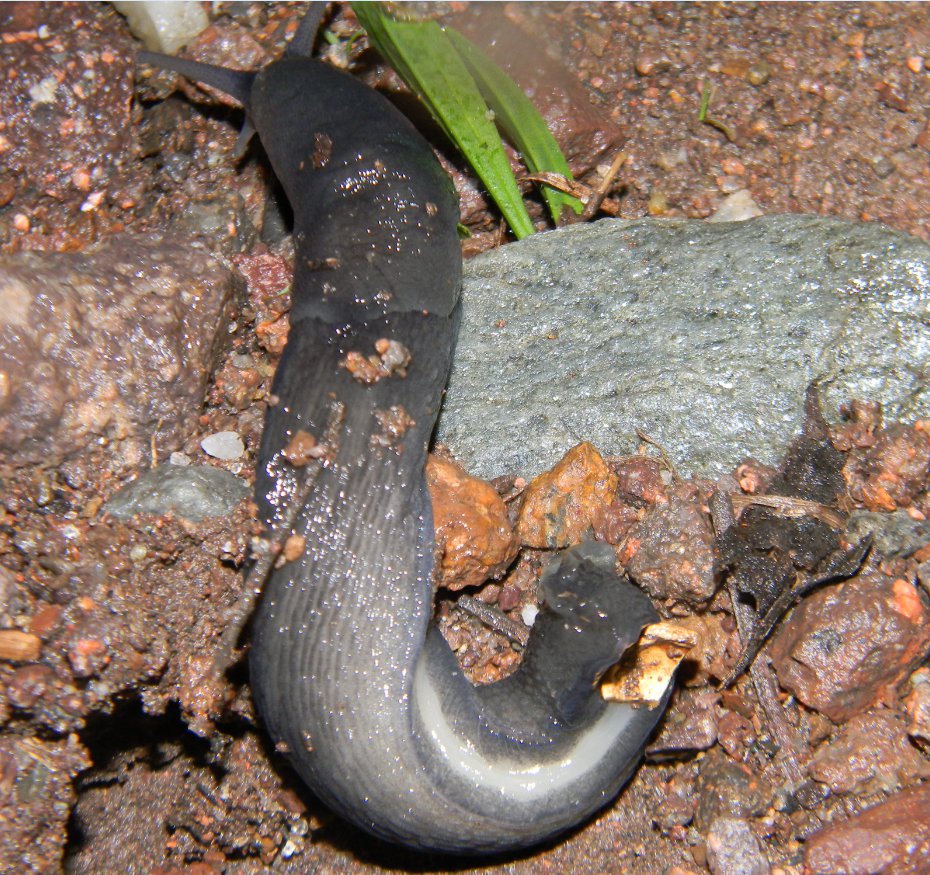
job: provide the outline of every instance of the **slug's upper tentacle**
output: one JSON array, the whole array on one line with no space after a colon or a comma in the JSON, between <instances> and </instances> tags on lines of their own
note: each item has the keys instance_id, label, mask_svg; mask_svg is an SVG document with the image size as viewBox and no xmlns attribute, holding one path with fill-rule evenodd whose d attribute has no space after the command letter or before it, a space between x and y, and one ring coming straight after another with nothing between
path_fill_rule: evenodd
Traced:
<instances>
[{"instance_id":1,"label":"slug's upper tentacle","mask_svg":"<svg viewBox=\"0 0 930 875\"><path fill-rule=\"evenodd\" d=\"M290 336L272 387L278 402L268 410L255 482L262 519L271 527L287 518L304 474L290 450L300 431L321 439L335 404L345 415L293 530L306 544L303 555L272 572L254 621L251 660L253 695L270 732L311 788L339 813L380 837L414 847L465 853L491 852L528 846L571 827L611 799L629 775L662 709L649 710L602 702L594 682L656 616L645 595L613 575L610 549L588 546L569 553L542 581L546 601L520 671L502 683L478 689L467 682L438 632L431 628L434 547L431 509L424 474L427 449L445 386L457 331L461 268L455 192L424 139L391 104L350 76L313 60L285 58L250 79L245 106L293 209L296 252Z\"/></svg>"}]
</instances>

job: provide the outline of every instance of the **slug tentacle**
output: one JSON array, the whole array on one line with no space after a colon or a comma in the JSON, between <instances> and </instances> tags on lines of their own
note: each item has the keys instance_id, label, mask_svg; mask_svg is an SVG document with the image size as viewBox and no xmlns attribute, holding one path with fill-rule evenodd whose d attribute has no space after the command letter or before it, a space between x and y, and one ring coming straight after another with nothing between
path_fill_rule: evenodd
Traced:
<instances>
[{"instance_id":1,"label":"slug tentacle","mask_svg":"<svg viewBox=\"0 0 930 875\"><path fill-rule=\"evenodd\" d=\"M602 702L595 681L656 616L644 594L614 576L611 549L588 544L566 554L543 578L545 602L520 671L504 682L479 689L468 683L438 631L431 629L434 535L424 471L426 454L448 375L458 323L461 270L456 193L425 140L393 106L352 77L313 60L288 58L252 74L222 76L186 62L165 65L238 92L294 211L295 262L290 335L272 387L278 402L268 410L255 479L261 517L270 528L288 519L304 475L302 452L323 438L335 404L345 414L292 530L304 553L272 571L255 618L250 662L253 694L271 735L315 792L339 813L378 836L416 848L484 854L531 845L572 827L612 798L637 764L643 745L662 712Z\"/></svg>"}]
</instances>

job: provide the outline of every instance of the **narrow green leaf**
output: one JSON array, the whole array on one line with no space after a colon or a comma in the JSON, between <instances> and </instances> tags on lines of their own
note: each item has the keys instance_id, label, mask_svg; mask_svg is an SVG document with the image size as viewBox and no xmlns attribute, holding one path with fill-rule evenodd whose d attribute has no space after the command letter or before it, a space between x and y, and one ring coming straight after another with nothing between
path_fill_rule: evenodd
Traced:
<instances>
[{"instance_id":1,"label":"narrow green leaf","mask_svg":"<svg viewBox=\"0 0 930 875\"><path fill-rule=\"evenodd\" d=\"M454 28L447 27L445 31L474 78L482 94L494 112L499 125L522 154L530 173L546 171L560 174L571 180L572 176L563 153L534 105L510 77L483 51ZM584 210L580 200L544 185L542 191L554 221L558 224L563 208L567 207L579 214Z\"/></svg>"},{"instance_id":2,"label":"narrow green leaf","mask_svg":"<svg viewBox=\"0 0 930 875\"><path fill-rule=\"evenodd\" d=\"M410 21L396 20L385 14L380 3L354 2L351 7L375 46L420 98L433 116L470 163L497 204L517 238L529 236L534 230L494 124L490 121L488 108L467 69L446 34L435 21Z\"/></svg>"}]
</instances>

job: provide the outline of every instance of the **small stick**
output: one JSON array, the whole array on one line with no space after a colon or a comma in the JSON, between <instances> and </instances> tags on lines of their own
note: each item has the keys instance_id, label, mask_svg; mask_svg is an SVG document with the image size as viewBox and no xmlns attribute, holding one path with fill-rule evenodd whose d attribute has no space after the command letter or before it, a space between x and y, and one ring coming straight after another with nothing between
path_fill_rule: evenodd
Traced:
<instances>
[{"instance_id":1,"label":"small stick","mask_svg":"<svg viewBox=\"0 0 930 875\"><path fill-rule=\"evenodd\" d=\"M619 171L628 158L627 152L619 152L614 158L609 169L588 200L580 217L580 221L590 221L601 207L604 200Z\"/></svg>"},{"instance_id":2,"label":"small stick","mask_svg":"<svg viewBox=\"0 0 930 875\"><path fill-rule=\"evenodd\" d=\"M529 640L530 632L528 628L508 617L498 609L468 595L462 595L457 602L457 606L479 619L490 628L525 647Z\"/></svg>"},{"instance_id":3,"label":"small stick","mask_svg":"<svg viewBox=\"0 0 930 875\"><path fill-rule=\"evenodd\" d=\"M841 529L845 523L845 515L834 509L818 502L805 499L775 495L750 495L734 494L731 498L737 518L745 508L751 506L765 506L786 517L810 516L818 519L833 528Z\"/></svg>"},{"instance_id":4,"label":"small stick","mask_svg":"<svg viewBox=\"0 0 930 875\"><path fill-rule=\"evenodd\" d=\"M759 704L779 747L775 762L779 763L790 787L793 791L804 782L804 774L799 759L801 744L798 733L788 721L779 699L775 679L770 665L766 659L756 659L748 671L754 686Z\"/></svg>"},{"instance_id":5,"label":"small stick","mask_svg":"<svg viewBox=\"0 0 930 875\"><path fill-rule=\"evenodd\" d=\"M655 448L658 452L662 461L675 481L680 481L680 478L672 461L664 447L640 428L636 428L635 432L638 438L645 443Z\"/></svg>"}]
</instances>

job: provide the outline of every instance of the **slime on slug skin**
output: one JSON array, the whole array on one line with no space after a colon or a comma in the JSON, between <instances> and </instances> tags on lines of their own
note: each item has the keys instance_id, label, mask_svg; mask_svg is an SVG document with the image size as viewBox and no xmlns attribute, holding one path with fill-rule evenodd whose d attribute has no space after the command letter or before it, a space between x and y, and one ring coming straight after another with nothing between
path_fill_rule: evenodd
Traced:
<instances>
[{"instance_id":1,"label":"slime on slug skin","mask_svg":"<svg viewBox=\"0 0 930 875\"><path fill-rule=\"evenodd\" d=\"M140 59L213 85L241 101L293 209L296 253L290 335L271 390L280 400L268 410L255 481L262 520L270 527L286 519L308 468L290 463L296 435L323 436L334 402L345 412L334 453L320 469L292 530L305 544L304 553L271 572L255 617L249 670L257 708L271 735L312 790L342 816L383 839L418 849L466 854L507 852L536 844L573 827L613 799L633 771L666 702L652 710L602 701L595 681L657 617L646 596L616 576L612 549L591 542L568 551L552 562L540 581L544 602L519 671L504 681L477 689L466 680L432 620L433 525L424 472L427 450L448 375L458 324L461 271L457 195L428 143L393 105L349 74L309 58L288 56L253 74L143 52ZM380 348L405 351L403 368L361 380L345 362L358 363ZM404 426L381 443L385 411L404 410Z\"/></svg>"}]
</instances>

